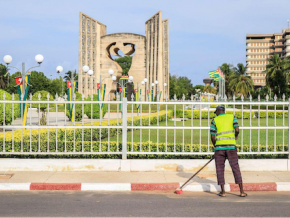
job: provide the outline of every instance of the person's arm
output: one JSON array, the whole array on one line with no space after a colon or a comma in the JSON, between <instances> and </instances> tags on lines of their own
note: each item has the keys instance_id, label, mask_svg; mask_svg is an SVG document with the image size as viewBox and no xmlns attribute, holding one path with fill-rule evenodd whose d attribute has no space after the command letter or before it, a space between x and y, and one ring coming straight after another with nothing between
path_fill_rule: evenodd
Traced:
<instances>
[{"instance_id":1,"label":"person's arm","mask_svg":"<svg viewBox=\"0 0 290 218\"><path fill-rule=\"evenodd\" d=\"M212 141L213 146L215 146L216 142L216 136L215 138L217 130L216 127L216 125L214 121L215 120L212 120L210 128L211 141Z\"/></svg>"},{"instance_id":2,"label":"person's arm","mask_svg":"<svg viewBox=\"0 0 290 218\"><path fill-rule=\"evenodd\" d=\"M216 142L215 136L216 135L211 135L211 140L214 147Z\"/></svg>"},{"instance_id":3,"label":"person's arm","mask_svg":"<svg viewBox=\"0 0 290 218\"><path fill-rule=\"evenodd\" d=\"M234 117L233 124L234 130L235 128L235 139L237 140L238 139L239 131L239 127L236 117Z\"/></svg>"},{"instance_id":4,"label":"person's arm","mask_svg":"<svg viewBox=\"0 0 290 218\"><path fill-rule=\"evenodd\" d=\"M235 127L235 139L237 140L238 139L239 131L239 127L237 127L239 126Z\"/></svg>"}]
</instances>

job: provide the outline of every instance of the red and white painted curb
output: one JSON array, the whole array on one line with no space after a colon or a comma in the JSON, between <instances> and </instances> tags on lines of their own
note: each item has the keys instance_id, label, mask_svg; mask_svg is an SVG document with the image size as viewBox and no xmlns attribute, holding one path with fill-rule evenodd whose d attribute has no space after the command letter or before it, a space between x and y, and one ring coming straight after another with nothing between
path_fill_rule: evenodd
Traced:
<instances>
[{"instance_id":1,"label":"red and white painted curb","mask_svg":"<svg viewBox=\"0 0 290 218\"><path fill-rule=\"evenodd\" d=\"M0 183L0 191L7 190L23 191L34 190L60 190L65 191L69 190L74 191L144 191L167 190L171 190L173 191L181 186L184 183ZM290 191L290 182L276 182L272 183L244 183L244 191ZM220 191L220 186L214 183L193 183L188 185L183 188L184 191L203 192L213 192ZM225 184L225 191L238 191L239 189L238 185L234 184Z\"/></svg>"}]
</instances>

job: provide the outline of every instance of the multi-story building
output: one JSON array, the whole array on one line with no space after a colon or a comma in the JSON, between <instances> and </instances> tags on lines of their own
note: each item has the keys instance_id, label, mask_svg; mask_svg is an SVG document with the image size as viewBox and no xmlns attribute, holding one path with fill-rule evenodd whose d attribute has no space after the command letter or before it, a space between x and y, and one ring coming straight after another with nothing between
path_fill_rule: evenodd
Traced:
<instances>
[{"instance_id":1,"label":"multi-story building","mask_svg":"<svg viewBox=\"0 0 290 218\"><path fill-rule=\"evenodd\" d=\"M266 70L266 66L269 62L268 60L272 55L277 54L282 58L286 57L286 56L290 55L290 29L284 29L282 33L268 34L250 34L246 35L246 56L247 70L247 74L251 76L253 80L255 87L260 87L266 85L266 74L264 71Z\"/></svg>"}]
</instances>

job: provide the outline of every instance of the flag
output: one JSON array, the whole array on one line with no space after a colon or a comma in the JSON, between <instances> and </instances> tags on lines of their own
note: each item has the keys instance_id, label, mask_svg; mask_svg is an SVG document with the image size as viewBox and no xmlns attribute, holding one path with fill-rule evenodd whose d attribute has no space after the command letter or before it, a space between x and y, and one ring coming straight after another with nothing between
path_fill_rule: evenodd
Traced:
<instances>
[{"instance_id":1,"label":"flag","mask_svg":"<svg viewBox=\"0 0 290 218\"><path fill-rule=\"evenodd\" d=\"M26 75L25 78L25 92L24 94L23 92L23 82L22 77L15 77L15 80L17 85L19 97L19 100L22 100L25 102L26 101L29 88L28 84L29 84L30 75ZM21 113L22 111L23 117L23 126L27 125L26 124L28 108L26 104L27 103L20 103ZM22 92L24 95L23 98L24 99L21 99Z\"/></svg>"},{"instance_id":2,"label":"flag","mask_svg":"<svg viewBox=\"0 0 290 218\"><path fill-rule=\"evenodd\" d=\"M104 117L103 116L103 103L100 103L100 101L104 101L105 96L106 84L101 84L102 87L101 88L102 89L98 88L98 98L99 104L100 114L100 118ZM100 87L100 83L99 86Z\"/></svg>"},{"instance_id":3,"label":"flag","mask_svg":"<svg viewBox=\"0 0 290 218\"><path fill-rule=\"evenodd\" d=\"M76 92L77 86L78 86L78 82L76 81L74 81L73 86L73 88L71 82L69 81L67 81L68 93L68 101L72 101L73 97L73 96ZM71 103L69 103L68 105L69 107L69 111L71 120L73 123L75 119L74 114L75 108L75 104Z\"/></svg>"},{"instance_id":4,"label":"flag","mask_svg":"<svg viewBox=\"0 0 290 218\"><path fill-rule=\"evenodd\" d=\"M211 71L208 73L210 78L214 78L214 75L216 71Z\"/></svg>"},{"instance_id":5,"label":"flag","mask_svg":"<svg viewBox=\"0 0 290 218\"><path fill-rule=\"evenodd\" d=\"M135 89L136 91L134 95L135 95L135 101L140 101L141 99L141 89L137 89L139 90ZM140 111L140 104L135 104L136 110L137 108L137 113L141 112Z\"/></svg>"},{"instance_id":6,"label":"flag","mask_svg":"<svg viewBox=\"0 0 290 218\"><path fill-rule=\"evenodd\" d=\"M67 81L67 88L71 88L71 81Z\"/></svg>"}]
</instances>

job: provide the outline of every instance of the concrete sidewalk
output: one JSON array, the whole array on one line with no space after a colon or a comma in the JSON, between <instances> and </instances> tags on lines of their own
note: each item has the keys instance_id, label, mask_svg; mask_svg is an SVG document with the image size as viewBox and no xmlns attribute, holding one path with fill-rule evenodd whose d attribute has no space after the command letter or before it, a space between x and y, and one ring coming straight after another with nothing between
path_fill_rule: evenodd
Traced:
<instances>
[{"instance_id":1,"label":"concrete sidewalk","mask_svg":"<svg viewBox=\"0 0 290 218\"><path fill-rule=\"evenodd\" d=\"M145 190L174 190L184 183L189 178L194 174L190 172L161 172L99 172L94 171L78 172L61 172L57 171L53 172L43 171L36 172L26 171L10 171L8 172L0 172L0 190L99 190L122 191ZM246 171L242 172L245 189L255 191L290 191L290 172L249 172ZM219 191L219 187L216 183L216 177L215 172L209 171L199 173L184 189L186 191ZM234 184L234 179L231 172L225 172L226 186L226 191L233 191L237 189L237 185Z\"/></svg>"}]
</instances>

